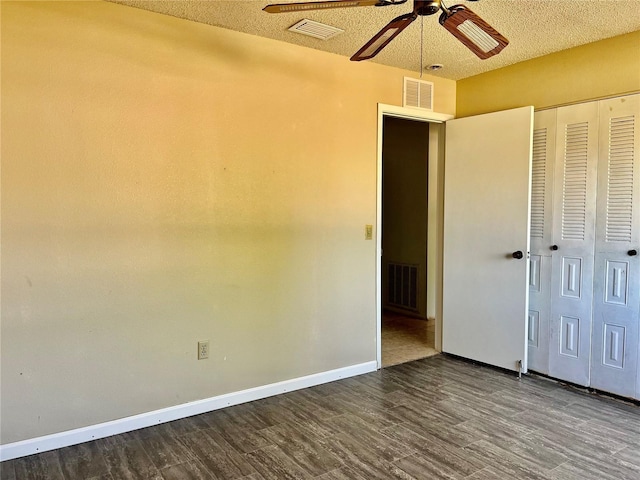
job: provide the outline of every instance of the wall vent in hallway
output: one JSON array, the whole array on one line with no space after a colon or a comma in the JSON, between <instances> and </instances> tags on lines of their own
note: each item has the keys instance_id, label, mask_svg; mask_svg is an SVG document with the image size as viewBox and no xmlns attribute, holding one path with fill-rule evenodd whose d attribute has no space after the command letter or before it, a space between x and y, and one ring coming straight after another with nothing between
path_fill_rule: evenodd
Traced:
<instances>
[{"instance_id":1,"label":"wall vent in hallway","mask_svg":"<svg viewBox=\"0 0 640 480\"><path fill-rule=\"evenodd\" d=\"M388 305L396 307L416 311L417 309L417 265L411 265L389 262L388 265Z\"/></svg>"}]
</instances>

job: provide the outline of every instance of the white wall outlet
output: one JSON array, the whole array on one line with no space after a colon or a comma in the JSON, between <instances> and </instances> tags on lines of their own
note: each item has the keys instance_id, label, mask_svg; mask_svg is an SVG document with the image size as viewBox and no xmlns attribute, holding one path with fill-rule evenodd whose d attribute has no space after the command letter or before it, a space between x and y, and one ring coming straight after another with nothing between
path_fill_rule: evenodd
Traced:
<instances>
[{"instance_id":1,"label":"white wall outlet","mask_svg":"<svg viewBox=\"0 0 640 480\"><path fill-rule=\"evenodd\" d=\"M201 360L209 358L209 342L208 340L206 341L199 341L198 344L198 360Z\"/></svg>"}]
</instances>

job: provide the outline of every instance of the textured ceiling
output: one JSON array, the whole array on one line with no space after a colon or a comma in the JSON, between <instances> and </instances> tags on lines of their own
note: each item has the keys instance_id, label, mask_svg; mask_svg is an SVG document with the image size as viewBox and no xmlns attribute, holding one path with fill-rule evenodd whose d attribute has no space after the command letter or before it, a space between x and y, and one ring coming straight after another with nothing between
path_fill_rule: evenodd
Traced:
<instances>
[{"instance_id":1,"label":"textured ceiling","mask_svg":"<svg viewBox=\"0 0 640 480\"><path fill-rule=\"evenodd\" d=\"M445 2L447 6L457 3L465 4L510 40L509 46L498 55L481 61L438 23L438 15L419 18L403 32L372 61L413 71L419 74L421 66L421 26L423 46L422 65L443 64L445 68L429 74L457 80L557 51L634 31L640 30L640 0L494 0ZM412 0L404 4L385 7L366 7L272 14L263 12L262 8L270 3L289 3L289 0L264 1L258 0L107 0L114 2L198 22L269 38L350 57L370 38L392 19L413 9ZM325 41L286 30L304 17L343 29L344 33Z\"/></svg>"}]
</instances>

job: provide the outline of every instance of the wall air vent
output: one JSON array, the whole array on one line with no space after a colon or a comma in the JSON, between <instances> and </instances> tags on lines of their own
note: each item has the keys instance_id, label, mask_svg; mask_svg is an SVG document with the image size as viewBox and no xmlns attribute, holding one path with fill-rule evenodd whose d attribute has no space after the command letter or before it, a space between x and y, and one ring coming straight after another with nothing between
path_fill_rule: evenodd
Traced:
<instances>
[{"instance_id":1,"label":"wall air vent","mask_svg":"<svg viewBox=\"0 0 640 480\"><path fill-rule=\"evenodd\" d=\"M434 86L433 82L430 82L408 77L404 77L403 107L408 107L419 108L430 111L433 111L433 94Z\"/></svg>"},{"instance_id":2,"label":"wall air vent","mask_svg":"<svg viewBox=\"0 0 640 480\"><path fill-rule=\"evenodd\" d=\"M417 288L418 266L392 262L388 262L388 295L387 299L389 305L399 308L415 311L417 310Z\"/></svg>"},{"instance_id":3,"label":"wall air vent","mask_svg":"<svg viewBox=\"0 0 640 480\"><path fill-rule=\"evenodd\" d=\"M289 28L290 31L314 37L319 39L326 40L344 32L344 30L307 19L304 19Z\"/></svg>"}]
</instances>

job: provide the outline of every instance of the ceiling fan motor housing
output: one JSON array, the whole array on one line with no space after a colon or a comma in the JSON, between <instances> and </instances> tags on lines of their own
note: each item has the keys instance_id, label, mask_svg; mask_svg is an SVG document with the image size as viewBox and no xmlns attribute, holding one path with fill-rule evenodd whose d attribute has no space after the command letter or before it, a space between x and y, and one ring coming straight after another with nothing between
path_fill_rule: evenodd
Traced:
<instances>
[{"instance_id":1,"label":"ceiling fan motor housing","mask_svg":"<svg viewBox=\"0 0 640 480\"><path fill-rule=\"evenodd\" d=\"M417 15L424 16L432 15L440 11L441 4L441 0L414 0L414 11Z\"/></svg>"}]
</instances>

